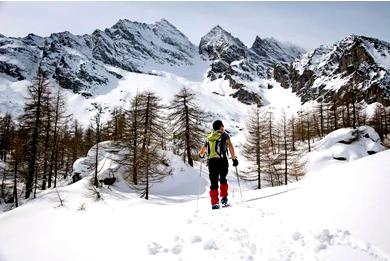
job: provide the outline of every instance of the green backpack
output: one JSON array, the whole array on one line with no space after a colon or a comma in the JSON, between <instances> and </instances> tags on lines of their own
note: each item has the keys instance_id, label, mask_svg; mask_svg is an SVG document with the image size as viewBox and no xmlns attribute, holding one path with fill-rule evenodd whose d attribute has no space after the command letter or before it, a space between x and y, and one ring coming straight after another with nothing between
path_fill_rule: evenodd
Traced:
<instances>
[{"instance_id":1,"label":"green backpack","mask_svg":"<svg viewBox=\"0 0 390 261\"><path fill-rule=\"evenodd\" d=\"M227 157L225 156L226 148L226 141L222 139L222 133L213 130L207 137L208 159L214 158L218 158Z\"/></svg>"}]
</instances>

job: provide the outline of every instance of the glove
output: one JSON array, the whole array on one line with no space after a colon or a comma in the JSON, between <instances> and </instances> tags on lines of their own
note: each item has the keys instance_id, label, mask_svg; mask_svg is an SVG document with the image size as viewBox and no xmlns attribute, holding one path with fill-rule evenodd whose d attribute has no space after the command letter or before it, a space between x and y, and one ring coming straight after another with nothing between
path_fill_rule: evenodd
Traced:
<instances>
[{"instance_id":1,"label":"glove","mask_svg":"<svg viewBox=\"0 0 390 261\"><path fill-rule=\"evenodd\" d=\"M237 158L234 158L233 160L232 158L233 164L234 167L238 166L238 162Z\"/></svg>"}]
</instances>

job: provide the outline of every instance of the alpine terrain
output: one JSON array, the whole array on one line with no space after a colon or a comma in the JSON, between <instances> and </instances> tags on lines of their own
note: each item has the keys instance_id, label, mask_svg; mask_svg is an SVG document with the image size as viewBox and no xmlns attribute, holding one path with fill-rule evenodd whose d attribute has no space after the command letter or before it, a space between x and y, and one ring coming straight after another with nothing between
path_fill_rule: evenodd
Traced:
<instances>
[{"instance_id":1,"label":"alpine terrain","mask_svg":"<svg viewBox=\"0 0 390 261\"><path fill-rule=\"evenodd\" d=\"M351 35L329 46L321 46L311 51L278 39L253 35L253 44L249 46L217 24L197 42L193 43L174 25L165 19L150 24L121 19L111 27L83 35L61 32L42 37L31 33L24 37L0 37L0 261L52 260L247 260L390 260L390 199L389 195L390 69L390 43L367 36ZM208 160L200 157L199 150L206 142L213 123L217 119L222 121L236 154L238 166L232 167L232 155L228 155L228 200L230 208L211 209Z\"/></svg>"}]
</instances>

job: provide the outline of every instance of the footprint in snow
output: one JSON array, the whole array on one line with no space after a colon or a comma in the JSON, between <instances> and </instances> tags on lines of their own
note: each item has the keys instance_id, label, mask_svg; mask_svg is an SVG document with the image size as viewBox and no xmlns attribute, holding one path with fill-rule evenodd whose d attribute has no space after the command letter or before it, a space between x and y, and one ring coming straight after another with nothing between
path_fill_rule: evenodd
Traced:
<instances>
[{"instance_id":1,"label":"footprint in snow","mask_svg":"<svg viewBox=\"0 0 390 261\"><path fill-rule=\"evenodd\" d=\"M171 252L176 255L180 254L182 250L183 246L179 244L175 245L173 248L172 246Z\"/></svg>"},{"instance_id":2,"label":"footprint in snow","mask_svg":"<svg viewBox=\"0 0 390 261\"><path fill-rule=\"evenodd\" d=\"M211 239L207 241L203 244L203 248L206 250L217 250L219 249L216 243L213 239Z\"/></svg>"},{"instance_id":3,"label":"footprint in snow","mask_svg":"<svg viewBox=\"0 0 390 261\"><path fill-rule=\"evenodd\" d=\"M200 236L196 235L191 238L191 243L193 244L198 243L202 241L202 238Z\"/></svg>"},{"instance_id":4,"label":"footprint in snow","mask_svg":"<svg viewBox=\"0 0 390 261\"><path fill-rule=\"evenodd\" d=\"M155 242L152 242L152 243L148 245L148 253L151 255L155 255L160 252L161 252L162 248L163 247L159 244Z\"/></svg>"},{"instance_id":5,"label":"footprint in snow","mask_svg":"<svg viewBox=\"0 0 390 261\"><path fill-rule=\"evenodd\" d=\"M296 232L292 234L292 239L297 242L300 243L300 244L303 248L305 245L304 237L300 232L296 231Z\"/></svg>"}]
</instances>

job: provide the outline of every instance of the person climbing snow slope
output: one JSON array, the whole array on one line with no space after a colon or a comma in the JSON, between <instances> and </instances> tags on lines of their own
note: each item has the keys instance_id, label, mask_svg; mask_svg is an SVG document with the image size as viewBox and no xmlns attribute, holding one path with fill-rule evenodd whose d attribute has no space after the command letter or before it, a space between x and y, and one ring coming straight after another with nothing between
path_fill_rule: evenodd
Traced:
<instances>
[{"instance_id":1,"label":"person climbing snow slope","mask_svg":"<svg viewBox=\"0 0 390 261\"><path fill-rule=\"evenodd\" d=\"M207 140L200 150L198 155L203 159L207 151L209 175L211 185L209 194L210 194L212 209L219 209L220 207L219 197L221 197L222 208L228 206L228 185L226 177L227 177L229 164L228 161L228 151L230 154L233 162L233 166L238 166L238 161L235 155L234 148L229 135L225 131L224 126L221 120L217 120L212 123L213 130L207 135ZM220 191L218 190L219 186L220 182Z\"/></svg>"}]
</instances>

